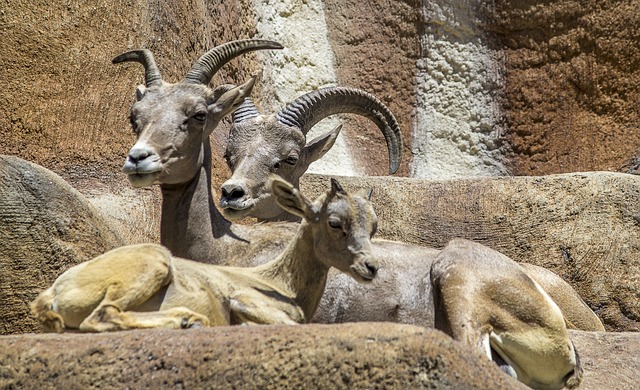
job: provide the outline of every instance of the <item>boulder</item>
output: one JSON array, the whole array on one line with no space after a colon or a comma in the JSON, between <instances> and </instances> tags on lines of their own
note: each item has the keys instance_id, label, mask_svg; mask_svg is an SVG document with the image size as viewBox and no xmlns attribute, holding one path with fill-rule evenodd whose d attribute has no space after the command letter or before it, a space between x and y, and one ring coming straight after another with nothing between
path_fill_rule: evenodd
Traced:
<instances>
[{"instance_id":1,"label":"boulder","mask_svg":"<svg viewBox=\"0 0 640 390\"><path fill-rule=\"evenodd\" d=\"M60 274L70 267L124 243L105 220L84 197L56 174L40 166L12 156L0 155L0 334L31 332L41 329L29 310L28 304L40 292L51 285Z\"/></svg>"},{"instance_id":2,"label":"boulder","mask_svg":"<svg viewBox=\"0 0 640 390\"><path fill-rule=\"evenodd\" d=\"M386 323L353 323L337 325L223 327L188 330L143 330L98 334L35 334L0 336L0 387L7 388L237 388L322 388L351 389L391 388L466 389L513 389L526 388L503 373L482 355L468 349L439 331L415 326ZM609 333L570 331L570 335L579 353L584 372L580 390L631 389L640 381L640 333Z\"/></svg>"},{"instance_id":3,"label":"boulder","mask_svg":"<svg viewBox=\"0 0 640 390\"><path fill-rule=\"evenodd\" d=\"M501 372L498 367L478 353L467 349L441 332L408 325L360 323L337 325L222 327L182 331L153 329L101 334L60 334L0 336L0 386L19 388L217 388L263 389L268 388L297 389L311 388L328 389L410 388L419 389L514 389L526 388Z\"/></svg>"},{"instance_id":4,"label":"boulder","mask_svg":"<svg viewBox=\"0 0 640 390\"><path fill-rule=\"evenodd\" d=\"M571 331L570 336L579 354L584 371L583 379L579 388L580 390L589 389L597 390L604 389L635 389L640 381L640 333L626 332L615 333Z\"/></svg>"}]
</instances>

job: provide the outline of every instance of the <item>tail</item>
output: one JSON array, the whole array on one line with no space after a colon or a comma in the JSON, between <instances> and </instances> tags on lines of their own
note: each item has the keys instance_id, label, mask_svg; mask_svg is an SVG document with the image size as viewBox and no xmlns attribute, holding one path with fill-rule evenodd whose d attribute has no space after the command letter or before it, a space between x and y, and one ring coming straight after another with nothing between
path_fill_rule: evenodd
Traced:
<instances>
[{"instance_id":1,"label":"tail","mask_svg":"<svg viewBox=\"0 0 640 390\"><path fill-rule=\"evenodd\" d=\"M49 288L38 295L38 296L30 305L31 310L34 315L43 325L45 332L54 332L61 333L64 329L64 322L62 317L52 309L53 299L53 290Z\"/></svg>"},{"instance_id":2,"label":"tail","mask_svg":"<svg viewBox=\"0 0 640 390\"><path fill-rule=\"evenodd\" d=\"M572 389L577 387L580 383L582 379L583 372L583 368L580 361L579 355L575 346L572 341L575 356L576 364L574 370L568 374L565 378L564 382L567 389Z\"/></svg>"}]
</instances>

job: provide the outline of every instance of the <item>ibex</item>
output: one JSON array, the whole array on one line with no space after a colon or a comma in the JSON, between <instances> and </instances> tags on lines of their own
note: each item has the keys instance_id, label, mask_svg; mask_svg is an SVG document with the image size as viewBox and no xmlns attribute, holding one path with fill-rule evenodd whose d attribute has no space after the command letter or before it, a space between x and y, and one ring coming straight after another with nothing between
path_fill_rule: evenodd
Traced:
<instances>
[{"instance_id":1,"label":"ibex","mask_svg":"<svg viewBox=\"0 0 640 390\"><path fill-rule=\"evenodd\" d=\"M389 172L394 173L398 168L402 153L402 142L400 129L394 116L386 106L374 96L359 89L339 87L330 87L308 93L300 97L275 115L261 115L249 97L234 113L225 154L225 158L233 173L232 177L221 185L221 195L219 203L224 215L231 220L238 220L248 216L254 217L260 220L297 220L297 218L279 208L270 194L266 179L270 173L277 173L288 180L298 188L300 179L311 163L319 159L330 150L341 130L341 126L306 143L306 135L313 126L328 116L341 113L355 113L370 119L380 128L387 142L390 167Z\"/></svg>"},{"instance_id":2,"label":"ibex","mask_svg":"<svg viewBox=\"0 0 640 390\"><path fill-rule=\"evenodd\" d=\"M136 88L136 101L131 108L130 121L137 138L135 145L130 149L123 168L131 183L137 187L160 184L163 198L161 224L161 241L175 256L204 261L209 260L221 264L249 265L247 262L234 262L233 258L240 253L264 263L282 250L297 228L296 224L276 224L268 226L248 226L233 224L223 218L213 204L211 193L211 154L209 136L223 117L238 107L251 92L253 79L236 88L224 87L212 89L207 86L215 72L234 57L251 50L283 48L277 42L261 40L242 40L227 43L214 48L199 58L181 82L174 84L164 81L151 52L147 50L136 50L119 55L113 59L113 63L132 61L141 63L145 69L145 84ZM270 236L275 230L277 235L285 235L285 239L273 245Z\"/></svg>"},{"instance_id":3,"label":"ibex","mask_svg":"<svg viewBox=\"0 0 640 390\"><path fill-rule=\"evenodd\" d=\"M258 267L246 268L217 266L174 257L164 247L154 244L141 244L117 248L87 262L76 265L59 276L52 286L38 296L31 306L34 313L47 329L59 332L69 329L77 329L84 332L97 332L156 327L180 328L240 324L293 324L302 323L313 317L323 293L329 268L335 267L362 282L369 282L377 275L378 263L371 253L370 238L375 231L376 218L371 203L357 196L349 196L334 179L330 191L312 202L304 197L287 182L273 178L272 189L280 205L303 219L297 233L288 246L276 259Z\"/></svg>"},{"instance_id":4,"label":"ibex","mask_svg":"<svg viewBox=\"0 0 640 390\"><path fill-rule=\"evenodd\" d=\"M139 186L159 184L162 191L161 242L176 256L219 265L256 266L272 259L282 250L295 234L297 223L285 222L242 225L230 222L216 209L211 184L211 150L208 138L220 119L220 115L231 111L249 95L250 88L242 86L238 89L220 88L229 92L237 91L236 100L230 98L218 103L217 114L210 114L204 122L193 121L183 122L188 117L184 112L193 112L193 102L197 102L208 89L203 87L194 91L181 83L172 85L163 82L152 56L148 52L143 63L147 77L147 93L138 95L139 100L131 108L131 118L137 138L123 167L132 184ZM390 321L429 326L421 283L407 283L408 276L393 270L402 269L402 263L409 263L407 254L387 250L385 240L373 240L372 247L377 256L387 256L389 263L398 262L395 266L381 273L371 288L365 289L347 278L330 272L326 289L314 321L328 323L355 321ZM569 285L556 275L540 267L527 266L527 273L545 289L560 306L570 326L585 330L605 330L601 322ZM199 61L211 62L210 69L218 69L236 54L232 49L236 43L231 42L204 55ZM408 246L419 260L428 252L434 257L438 254L438 250L417 246ZM346 296L343 291L353 291ZM172 95L169 91L181 91Z\"/></svg>"}]
</instances>

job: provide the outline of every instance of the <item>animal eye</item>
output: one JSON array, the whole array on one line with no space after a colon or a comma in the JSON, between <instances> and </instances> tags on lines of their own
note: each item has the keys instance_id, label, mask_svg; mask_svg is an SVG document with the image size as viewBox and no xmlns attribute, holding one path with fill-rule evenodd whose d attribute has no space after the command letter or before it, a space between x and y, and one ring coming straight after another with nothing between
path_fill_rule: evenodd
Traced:
<instances>
[{"instance_id":1,"label":"animal eye","mask_svg":"<svg viewBox=\"0 0 640 390\"><path fill-rule=\"evenodd\" d=\"M299 159L295 156L290 156L284 160L285 163L292 166L297 164L298 160Z\"/></svg>"},{"instance_id":2,"label":"animal eye","mask_svg":"<svg viewBox=\"0 0 640 390\"><path fill-rule=\"evenodd\" d=\"M342 225L340 221L335 219L332 219L328 220L328 223L331 228L337 229L341 229L342 227Z\"/></svg>"},{"instance_id":3,"label":"animal eye","mask_svg":"<svg viewBox=\"0 0 640 390\"><path fill-rule=\"evenodd\" d=\"M204 122L206 118L206 114L201 112L198 112L192 117L196 120L200 122Z\"/></svg>"},{"instance_id":4,"label":"animal eye","mask_svg":"<svg viewBox=\"0 0 640 390\"><path fill-rule=\"evenodd\" d=\"M129 121L132 128L134 132L134 133L138 133L138 128L135 116L134 115L130 115L129 117Z\"/></svg>"}]
</instances>

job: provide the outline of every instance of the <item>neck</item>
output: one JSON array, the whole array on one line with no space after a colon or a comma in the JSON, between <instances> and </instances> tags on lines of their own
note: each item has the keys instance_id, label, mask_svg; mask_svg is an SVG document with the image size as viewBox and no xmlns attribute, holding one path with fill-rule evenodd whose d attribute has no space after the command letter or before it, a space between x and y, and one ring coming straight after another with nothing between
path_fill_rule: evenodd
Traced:
<instances>
[{"instance_id":1,"label":"neck","mask_svg":"<svg viewBox=\"0 0 640 390\"><path fill-rule=\"evenodd\" d=\"M268 278L281 283L285 290L290 292L291 296L304 312L307 322L312 319L317 309L325 288L329 267L322 263L315 254L313 248L312 233L309 225L303 220L296 234L287 247L276 259L257 268L258 272Z\"/></svg>"},{"instance_id":2,"label":"neck","mask_svg":"<svg viewBox=\"0 0 640 390\"><path fill-rule=\"evenodd\" d=\"M186 183L175 185L161 185L163 199L162 204L161 229L161 243L171 250L173 255L190 259L217 263L222 261L226 256L224 244L218 239L229 234L231 229L231 223L222 216L215 206L211 186L211 152L208 140L203 143L203 164L193 179Z\"/></svg>"},{"instance_id":3,"label":"neck","mask_svg":"<svg viewBox=\"0 0 640 390\"><path fill-rule=\"evenodd\" d=\"M300 222L301 218L292 214L285 212L282 213L272 218L257 218L258 222Z\"/></svg>"}]
</instances>

